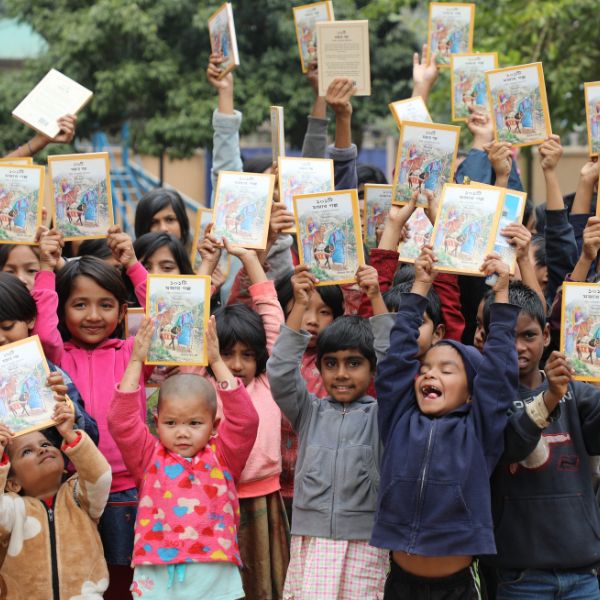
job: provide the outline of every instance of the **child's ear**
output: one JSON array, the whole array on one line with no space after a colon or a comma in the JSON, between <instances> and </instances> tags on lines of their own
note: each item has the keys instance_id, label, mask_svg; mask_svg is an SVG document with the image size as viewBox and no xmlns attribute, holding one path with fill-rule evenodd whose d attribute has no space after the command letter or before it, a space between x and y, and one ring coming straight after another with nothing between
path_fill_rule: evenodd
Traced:
<instances>
[{"instance_id":1,"label":"child's ear","mask_svg":"<svg viewBox=\"0 0 600 600\"><path fill-rule=\"evenodd\" d=\"M35 325L36 321L36 317L33 318L33 319L26 321L26 325L28 329L28 330L30 333L33 329Z\"/></svg>"},{"instance_id":2,"label":"child's ear","mask_svg":"<svg viewBox=\"0 0 600 600\"><path fill-rule=\"evenodd\" d=\"M5 487L6 491L16 493L14 494L19 494L22 488L22 487L14 477L9 477L6 482L6 486Z\"/></svg>"},{"instance_id":3,"label":"child's ear","mask_svg":"<svg viewBox=\"0 0 600 600\"><path fill-rule=\"evenodd\" d=\"M445 335L445 324L441 323L435 327L432 338L432 345L443 339Z\"/></svg>"},{"instance_id":4,"label":"child's ear","mask_svg":"<svg viewBox=\"0 0 600 600\"><path fill-rule=\"evenodd\" d=\"M215 435L217 434L218 428L220 424L221 420L221 419L217 417L217 418L214 419L213 424L212 434Z\"/></svg>"},{"instance_id":5,"label":"child's ear","mask_svg":"<svg viewBox=\"0 0 600 600\"><path fill-rule=\"evenodd\" d=\"M122 304L120 308L119 315L118 323L120 324L124 320L127 309L127 304Z\"/></svg>"},{"instance_id":6,"label":"child's ear","mask_svg":"<svg viewBox=\"0 0 600 600\"><path fill-rule=\"evenodd\" d=\"M550 332L550 327L549 323L546 323L543 330L543 344L544 348L548 347L550 343L551 339Z\"/></svg>"}]
</instances>

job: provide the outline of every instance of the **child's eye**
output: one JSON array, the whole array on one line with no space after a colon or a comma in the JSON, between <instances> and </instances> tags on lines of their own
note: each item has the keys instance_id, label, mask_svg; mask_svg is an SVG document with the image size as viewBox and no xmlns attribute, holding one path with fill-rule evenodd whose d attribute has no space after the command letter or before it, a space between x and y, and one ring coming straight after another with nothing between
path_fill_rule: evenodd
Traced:
<instances>
[{"instance_id":1,"label":"child's eye","mask_svg":"<svg viewBox=\"0 0 600 600\"><path fill-rule=\"evenodd\" d=\"M243 355L244 358L248 360L255 360L256 357L254 353L252 352L245 352Z\"/></svg>"},{"instance_id":2,"label":"child's eye","mask_svg":"<svg viewBox=\"0 0 600 600\"><path fill-rule=\"evenodd\" d=\"M104 303L100 306L104 309L105 309L109 310L115 307L114 306L112 303Z\"/></svg>"},{"instance_id":3,"label":"child's eye","mask_svg":"<svg viewBox=\"0 0 600 600\"><path fill-rule=\"evenodd\" d=\"M31 453L31 449L27 448L22 451L22 456L25 456Z\"/></svg>"},{"instance_id":4,"label":"child's eye","mask_svg":"<svg viewBox=\"0 0 600 600\"><path fill-rule=\"evenodd\" d=\"M355 368L359 367L362 363L362 361L358 360L352 360L348 363L351 368Z\"/></svg>"},{"instance_id":5,"label":"child's eye","mask_svg":"<svg viewBox=\"0 0 600 600\"><path fill-rule=\"evenodd\" d=\"M4 323L0 324L0 329L7 332L12 330L14 328L15 324L15 322L10 322L12 323Z\"/></svg>"},{"instance_id":6,"label":"child's eye","mask_svg":"<svg viewBox=\"0 0 600 600\"><path fill-rule=\"evenodd\" d=\"M196 421L192 421L191 424L193 426L197 426L202 425L202 422L200 421L194 420Z\"/></svg>"}]
</instances>

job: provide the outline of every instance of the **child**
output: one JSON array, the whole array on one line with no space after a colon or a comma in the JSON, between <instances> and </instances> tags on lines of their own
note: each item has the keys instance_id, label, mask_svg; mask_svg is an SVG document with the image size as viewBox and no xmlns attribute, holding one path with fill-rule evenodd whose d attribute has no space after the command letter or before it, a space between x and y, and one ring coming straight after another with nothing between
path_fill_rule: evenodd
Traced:
<instances>
[{"instance_id":1,"label":"child","mask_svg":"<svg viewBox=\"0 0 600 600\"><path fill-rule=\"evenodd\" d=\"M36 248L28 245L23 245L3 244L0 248L0 270L14 275L26 285L28 290L32 290L36 273L40 271L40 265L39 256Z\"/></svg>"},{"instance_id":2,"label":"child","mask_svg":"<svg viewBox=\"0 0 600 600\"><path fill-rule=\"evenodd\" d=\"M419 362L417 340L428 293L435 276L432 270L435 260L430 246L425 246L415 264L416 277L410 294L406 294L399 306L387 356L379 362L376 381L379 409L379 430L384 448L381 470L382 480L371 544L392 551L391 570L385 586L385 598L407 600L447 598L475 599L480 597L474 555L495 553L488 479L502 451L503 432L511 393L516 392L517 376L514 330L518 309L508 305L508 267L494 255L487 256L480 270L485 274L498 273L495 304L492 310L492 323L483 354L454 340L444 340L431 347Z\"/></svg>"},{"instance_id":3,"label":"child","mask_svg":"<svg viewBox=\"0 0 600 600\"><path fill-rule=\"evenodd\" d=\"M132 590L136 597L163 599L212 598L222 600L234 600L244 595L239 569L241 563L236 533L239 522L239 503L235 488L256 439L258 416L243 384L235 378L221 357L216 332L215 318L211 317L206 338L209 364L217 382L225 419L219 427L215 390L207 381L198 375L180 374L170 377L161 385L156 418L158 440L153 437L139 413L140 378L153 332L153 322L145 319L137 335L129 364L115 393L108 417L110 429L122 452L129 470L140 488L140 506L135 528L136 536L133 559L135 569Z\"/></svg>"},{"instance_id":4,"label":"child","mask_svg":"<svg viewBox=\"0 0 600 600\"><path fill-rule=\"evenodd\" d=\"M300 328L314 290L315 276L303 267L293 276L294 304L276 342L267 370L274 397L299 437L298 468L296 472L293 508L291 559L284 590L284 598L331 600L339 598L346 600L374 598L383 591L387 558L387 552L369 546L368 541L372 528L379 477L380 446L377 431L377 403L367 392L375 367L372 335L367 322L359 317L339 317L317 337L317 362L328 396L322 400L309 392L300 371L301 359L312 336Z\"/></svg>"},{"instance_id":5,"label":"child","mask_svg":"<svg viewBox=\"0 0 600 600\"><path fill-rule=\"evenodd\" d=\"M65 457L40 431L14 436L4 424L0 424L0 448L3 454L0 464L0 525L0 543L3 549L0 571L0 583L2 598L51 598L55 600L70 598L101 600L108 585L108 573L97 529L97 522L105 506L111 482L110 466L84 431L74 429L74 409L65 400L66 388L59 373L53 373L48 378L48 384L55 393L56 405L53 416L62 439L61 449L75 466L76 474L62 484Z\"/></svg>"}]
</instances>

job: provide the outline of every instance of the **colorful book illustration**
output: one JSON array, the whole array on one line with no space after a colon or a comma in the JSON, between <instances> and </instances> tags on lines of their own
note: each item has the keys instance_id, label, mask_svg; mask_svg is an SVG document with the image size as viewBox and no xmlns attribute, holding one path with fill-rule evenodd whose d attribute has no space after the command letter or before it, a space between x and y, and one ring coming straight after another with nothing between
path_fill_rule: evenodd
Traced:
<instances>
[{"instance_id":1,"label":"colorful book illustration","mask_svg":"<svg viewBox=\"0 0 600 600\"><path fill-rule=\"evenodd\" d=\"M272 159L275 163L280 156L285 157L285 139L284 116L284 108L280 106L270 106L270 113Z\"/></svg>"},{"instance_id":2,"label":"colorful book illustration","mask_svg":"<svg viewBox=\"0 0 600 600\"><path fill-rule=\"evenodd\" d=\"M208 27L212 54L223 54L224 60L221 64L221 78L231 71L240 64L232 7L231 3L226 2L208 18Z\"/></svg>"},{"instance_id":3,"label":"colorful book illustration","mask_svg":"<svg viewBox=\"0 0 600 600\"><path fill-rule=\"evenodd\" d=\"M489 99L494 127L496 140L509 142L516 146L524 146L540 144L552 134L542 63L534 63L525 65L494 70L486 72Z\"/></svg>"},{"instance_id":4,"label":"colorful book illustration","mask_svg":"<svg viewBox=\"0 0 600 600\"><path fill-rule=\"evenodd\" d=\"M55 424L52 417L56 403L53 392L46 384L50 371L43 352L38 336L37 335L0 347L0 421L13 431L16 435L20 435L53 426Z\"/></svg>"},{"instance_id":5,"label":"colorful book illustration","mask_svg":"<svg viewBox=\"0 0 600 600\"><path fill-rule=\"evenodd\" d=\"M377 231L383 228L392 203L392 185L380 184L364 184L364 202L362 223L363 225L363 238L366 245L370 248L377 247Z\"/></svg>"},{"instance_id":6,"label":"colorful book illustration","mask_svg":"<svg viewBox=\"0 0 600 600\"><path fill-rule=\"evenodd\" d=\"M154 332L146 363L152 365L207 365L207 353L205 339L205 332L209 316L210 302L210 277L193 275L182 276L160 275L148 275L146 313L154 322Z\"/></svg>"},{"instance_id":7,"label":"colorful book illustration","mask_svg":"<svg viewBox=\"0 0 600 600\"><path fill-rule=\"evenodd\" d=\"M587 128L589 152L590 156L600 156L600 82L589 82L584 84L585 95L586 113Z\"/></svg>"},{"instance_id":8,"label":"colorful book illustration","mask_svg":"<svg viewBox=\"0 0 600 600\"><path fill-rule=\"evenodd\" d=\"M435 264L435 269L444 272L478 276L483 276L479 269L486 255L492 252L503 202L504 188L480 187L468 185L446 184L442 193L432 235L433 250L438 260Z\"/></svg>"},{"instance_id":9,"label":"colorful book illustration","mask_svg":"<svg viewBox=\"0 0 600 600\"><path fill-rule=\"evenodd\" d=\"M138 307L128 307L125 313L124 324L124 338L135 336L139 330L142 322L145 317L145 313L144 308Z\"/></svg>"},{"instance_id":10,"label":"colorful book illustration","mask_svg":"<svg viewBox=\"0 0 600 600\"><path fill-rule=\"evenodd\" d=\"M294 195L294 211L296 223L300 263L309 265L311 271L319 280L318 285L352 283L356 281L355 274L358 267L364 263L364 259L357 191L354 189L322 193L298 195Z\"/></svg>"},{"instance_id":11,"label":"colorful book illustration","mask_svg":"<svg viewBox=\"0 0 600 600\"><path fill-rule=\"evenodd\" d=\"M213 210L205 207L199 207L196 212L196 215L194 227L194 232L190 254L190 261L193 267L197 261L198 263L198 267L201 261L199 253L197 249L199 243L203 238L206 228L213 220Z\"/></svg>"},{"instance_id":12,"label":"colorful book illustration","mask_svg":"<svg viewBox=\"0 0 600 600\"><path fill-rule=\"evenodd\" d=\"M516 248L510 244L507 238L501 234L503 228L513 223L522 223L527 195L526 193L506 188L505 192L501 215L498 226L493 251L498 253L509 267L511 275L514 275L516 263Z\"/></svg>"},{"instance_id":13,"label":"colorful book illustration","mask_svg":"<svg viewBox=\"0 0 600 600\"><path fill-rule=\"evenodd\" d=\"M358 20L356 21L341 21L317 22L316 27L319 43L317 47L319 96L325 96L328 88L333 79L337 77L347 77L352 79L355 84L354 96L369 96L371 92L371 81L368 20Z\"/></svg>"},{"instance_id":14,"label":"colorful book illustration","mask_svg":"<svg viewBox=\"0 0 600 600\"><path fill-rule=\"evenodd\" d=\"M53 221L66 240L75 240L101 238L107 236L107 231L114 223L110 176L110 165L108 152L95 153L48 156L49 174L52 186L52 195L54 200Z\"/></svg>"},{"instance_id":15,"label":"colorful book illustration","mask_svg":"<svg viewBox=\"0 0 600 600\"><path fill-rule=\"evenodd\" d=\"M7 163L0 163L0 243L21 244L35 244L35 236L37 228L42 224L42 215L44 192L44 167L29 165L20 166Z\"/></svg>"},{"instance_id":16,"label":"colorful book illustration","mask_svg":"<svg viewBox=\"0 0 600 600\"><path fill-rule=\"evenodd\" d=\"M456 164L461 127L449 125L403 121L397 154L393 185L393 204L407 204L415 195L417 199L417 206L426 206L434 198L439 198L443 185L453 180Z\"/></svg>"},{"instance_id":17,"label":"colorful book illustration","mask_svg":"<svg viewBox=\"0 0 600 600\"><path fill-rule=\"evenodd\" d=\"M560 341L560 351L564 353L574 371L573 379L584 381L600 381L600 284L596 284L577 282L564 282L562 288L561 332Z\"/></svg>"},{"instance_id":18,"label":"colorful book illustration","mask_svg":"<svg viewBox=\"0 0 600 600\"><path fill-rule=\"evenodd\" d=\"M5 165L13 165L24 166L33 165L33 157L6 157L4 158L0 158L0 165L4 166Z\"/></svg>"},{"instance_id":19,"label":"colorful book illustration","mask_svg":"<svg viewBox=\"0 0 600 600\"><path fill-rule=\"evenodd\" d=\"M392 102L388 105L395 120L399 127L401 127L404 121L431 123L433 122L425 103L420 95L409 99Z\"/></svg>"},{"instance_id":20,"label":"colorful book illustration","mask_svg":"<svg viewBox=\"0 0 600 600\"><path fill-rule=\"evenodd\" d=\"M407 222L409 230L409 237L398 245L399 260L400 262L414 263L416 258L420 255L422 247L426 244L429 243L433 227L423 208L417 207Z\"/></svg>"},{"instance_id":21,"label":"colorful book illustration","mask_svg":"<svg viewBox=\"0 0 600 600\"><path fill-rule=\"evenodd\" d=\"M317 40L316 23L323 21L334 21L333 5L330 0L293 7L293 15L301 63L302 72L307 73L309 64L313 61L317 59Z\"/></svg>"},{"instance_id":22,"label":"colorful book illustration","mask_svg":"<svg viewBox=\"0 0 600 600\"><path fill-rule=\"evenodd\" d=\"M60 117L70 114L75 114L91 99L93 92L56 70L52 68L19 104L12 112L13 117L50 138L56 137L60 131L57 121Z\"/></svg>"},{"instance_id":23,"label":"colorful book illustration","mask_svg":"<svg viewBox=\"0 0 600 600\"><path fill-rule=\"evenodd\" d=\"M269 222L273 198L274 180L274 175L221 171L218 176L213 213L213 224L212 234L218 239L226 238L232 243L248 248L265 249L267 241Z\"/></svg>"},{"instance_id":24,"label":"colorful book illustration","mask_svg":"<svg viewBox=\"0 0 600 600\"><path fill-rule=\"evenodd\" d=\"M475 3L470 3L430 2L429 7L428 36L428 62L431 52L435 53L437 65L441 67L449 67L451 54L472 53L475 10Z\"/></svg>"},{"instance_id":25,"label":"colorful book illustration","mask_svg":"<svg viewBox=\"0 0 600 600\"><path fill-rule=\"evenodd\" d=\"M467 121L470 113L470 108L477 112L485 113L489 112L489 105L485 72L489 70L498 69L498 58L497 53L477 53L475 54L457 54L451 56L451 87L452 121Z\"/></svg>"}]
</instances>

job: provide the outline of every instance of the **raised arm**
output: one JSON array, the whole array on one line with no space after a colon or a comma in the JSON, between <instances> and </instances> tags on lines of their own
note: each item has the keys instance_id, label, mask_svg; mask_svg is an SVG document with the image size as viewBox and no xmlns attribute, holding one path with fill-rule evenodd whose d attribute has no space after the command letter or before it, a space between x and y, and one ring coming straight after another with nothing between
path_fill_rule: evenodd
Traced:
<instances>
[{"instance_id":1,"label":"raised arm","mask_svg":"<svg viewBox=\"0 0 600 600\"><path fill-rule=\"evenodd\" d=\"M70 144L74 138L77 119L76 115L66 115L59 118L57 122L60 129L59 133L56 137L51 138L39 133L34 136L26 143L7 155L6 158L16 158L33 156L44 149L48 145L52 143L66 144Z\"/></svg>"},{"instance_id":2,"label":"raised arm","mask_svg":"<svg viewBox=\"0 0 600 600\"><path fill-rule=\"evenodd\" d=\"M432 52L427 62L427 55L428 47L425 43L422 48L421 57L416 51L413 55L413 84L412 97L421 96L426 105L427 104L430 92L439 74L439 70L436 63L436 54Z\"/></svg>"}]
</instances>

